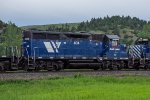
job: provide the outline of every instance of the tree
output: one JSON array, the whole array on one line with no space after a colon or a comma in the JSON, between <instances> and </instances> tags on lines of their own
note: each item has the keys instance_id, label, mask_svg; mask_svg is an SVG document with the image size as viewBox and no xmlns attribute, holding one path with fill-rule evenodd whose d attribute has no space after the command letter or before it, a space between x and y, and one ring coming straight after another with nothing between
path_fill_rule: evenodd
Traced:
<instances>
[{"instance_id":1,"label":"tree","mask_svg":"<svg viewBox=\"0 0 150 100\"><path fill-rule=\"evenodd\" d=\"M4 47L5 46L8 47L12 46L16 46L20 48L21 46L22 41L21 43L22 39L22 33L21 29L20 29L13 23L9 22L4 32L1 36L3 39L2 43Z\"/></svg>"},{"instance_id":2,"label":"tree","mask_svg":"<svg viewBox=\"0 0 150 100\"><path fill-rule=\"evenodd\" d=\"M75 26L74 25L71 29L71 32L75 32L77 30Z\"/></svg>"},{"instance_id":3,"label":"tree","mask_svg":"<svg viewBox=\"0 0 150 100\"><path fill-rule=\"evenodd\" d=\"M146 24L145 26L144 24L143 30L146 32L150 32L150 24Z\"/></svg>"},{"instance_id":4,"label":"tree","mask_svg":"<svg viewBox=\"0 0 150 100\"><path fill-rule=\"evenodd\" d=\"M144 32L140 32L136 35L138 35L138 37L145 38L150 37L150 32L148 32L142 31Z\"/></svg>"},{"instance_id":5,"label":"tree","mask_svg":"<svg viewBox=\"0 0 150 100\"><path fill-rule=\"evenodd\" d=\"M143 30L144 31L140 32L137 34L139 38L140 37L145 38L150 37L150 24L146 24L145 26L144 24Z\"/></svg>"},{"instance_id":6,"label":"tree","mask_svg":"<svg viewBox=\"0 0 150 100\"><path fill-rule=\"evenodd\" d=\"M125 34L127 31L125 30L121 31Z\"/></svg>"},{"instance_id":7,"label":"tree","mask_svg":"<svg viewBox=\"0 0 150 100\"><path fill-rule=\"evenodd\" d=\"M115 34L119 36L120 35L119 32L120 34L120 29L118 27L114 29L113 32Z\"/></svg>"},{"instance_id":8,"label":"tree","mask_svg":"<svg viewBox=\"0 0 150 100\"><path fill-rule=\"evenodd\" d=\"M0 29L4 28L3 27L3 23L0 19Z\"/></svg>"},{"instance_id":9,"label":"tree","mask_svg":"<svg viewBox=\"0 0 150 100\"><path fill-rule=\"evenodd\" d=\"M0 29L2 29L7 26L7 24L0 20Z\"/></svg>"},{"instance_id":10,"label":"tree","mask_svg":"<svg viewBox=\"0 0 150 100\"><path fill-rule=\"evenodd\" d=\"M133 17L133 18L129 16L113 16L111 17L107 16L103 18L93 18L89 21L83 22L80 23L78 28L77 29L77 30L82 31L101 31L108 32L110 30L114 30L115 35L116 34L118 34L118 32L116 33L116 31L118 31L117 27L118 29L119 27L119 31L120 30L125 28L133 30L136 30L136 33L140 31L142 31L144 25L148 23L147 22L143 20L138 19L140 18Z\"/></svg>"}]
</instances>

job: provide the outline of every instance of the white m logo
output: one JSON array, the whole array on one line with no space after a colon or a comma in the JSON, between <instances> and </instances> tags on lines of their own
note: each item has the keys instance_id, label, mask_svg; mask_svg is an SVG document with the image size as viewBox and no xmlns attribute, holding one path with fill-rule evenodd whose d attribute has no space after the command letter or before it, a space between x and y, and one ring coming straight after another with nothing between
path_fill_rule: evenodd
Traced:
<instances>
[{"instance_id":1,"label":"white m logo","mask_svg":"<svg viewBox=\"0 0 150 100\"><path fill-rule=\"evenodd\" d=\"M53 54L55 50L57 54L58 52L58 50L61 44L61 42L57 42L51 41L49 42L44 42L44 44L46 48L49 53L52 52Z\"/></svg>"}]
</instances>

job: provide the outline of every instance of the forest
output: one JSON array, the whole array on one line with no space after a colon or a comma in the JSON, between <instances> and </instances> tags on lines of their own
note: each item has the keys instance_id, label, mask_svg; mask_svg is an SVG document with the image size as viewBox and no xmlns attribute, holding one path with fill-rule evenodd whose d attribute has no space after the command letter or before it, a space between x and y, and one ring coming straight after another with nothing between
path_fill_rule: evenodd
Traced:
<instances>
[{"instance_id":1,"label":"forest","mask_svg":"<svg viewBox=\"0 0 150 100\"><path fill-rule=\"evenodd\" d=\"M3 48L8 47L15 47L18 46L16 47L21 48L22 40L22 32L21 28L17 27L14 23L11 22L5 23L1 21L0 22L0 31L1 29L0 38L0 52L1 50L0 54L4 52L5 49Z\"/></svg>"}]
</instances>

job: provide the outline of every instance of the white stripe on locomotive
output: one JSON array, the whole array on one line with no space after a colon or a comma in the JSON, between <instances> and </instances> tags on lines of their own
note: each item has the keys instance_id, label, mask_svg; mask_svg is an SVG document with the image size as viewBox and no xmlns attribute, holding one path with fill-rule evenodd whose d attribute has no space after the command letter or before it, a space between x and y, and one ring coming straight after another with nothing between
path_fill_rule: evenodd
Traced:
<instances>
[{"instance_id":1,"label":"white stripe on locomotive","mask_svg":"<svg viewBox=\"0 0 150 100\"><path fill-rule=\"evenodd\" d=\"M133 45L135 46L130 46L129 49L129 53L132 57L136 58L140 58L142 54L141 47L140 45Z\"/></svg>"},{"instance_id":2,"label":"white stripe on locomotive","mask_svg":"<svg viewBox=\"0 0 150 100\"><path fill-rule=\"evenodd\" d=\"M56 47L59 48L61 44L61 42L56 42Z\"/></svg>"},{"instance_id":3,"label":"white stripe on locomotive","mask_svg":"<svg viewBox=\"0 0 150 100\"><path fill-rule=\"evenodd\" d=\"M133 47L133 49L136 49L134 50L140 54L141 52L140 47L136 46Z\"/></svg>"},{"instance_id":4,"label":"white stripe on locomotive","mask_svg":"<svg viewBox=\"0 0 150 100\"><path fill-rule=\"evenodd\" d=\"M134 45L133 49L134 53L136 56L136 57L140 57L141 55L141 51L140 53Z\"/></svg>"},{"instance_id":5,"label":"white stripe on locomotive","mask_svg":"<svg viewBox=\"0 0 150 100\"><path fill-rule=\"evenodd\" d=\"M62 42L57 42L52 41L48 42L44 42L44 44L46 48L49 53L52 52L54 53L55 50L57 54L58 52L58 48L60 47L61 43Z\"/></svg>"},{"instance_id":6,"label":"white stripe on locomotive","mask_svg":"<svg viewBox=\"0 0 150 100\"><path fill-rule=\"evenodd\" d=\"M49 53L52 52L53 54L54 50L51 44L49 43L51 42L44 42L44 44L46 48Z\"/></svg>"},{"instance_id":7,"label":"white stripe on locomotive","mask_svg":"<svg viewBox=\"0 0 150 100\"><path fill-rule=\"evenodd\" d=\"M134 57L136 58L140 58L140 53L137 49L136 46L133 46L132 48Z\"/></svg>"},{"instance_id":8,"label":"white stripe on locomotive","mask_svg":"<svg viewBox=\"0 0 150 100\"><path fill-rule=\"evenodd\" d=\"M58 52L57 48L54 42L52 40L51 42L56 52L57 54Z\"/></svg>"}]
</instances>

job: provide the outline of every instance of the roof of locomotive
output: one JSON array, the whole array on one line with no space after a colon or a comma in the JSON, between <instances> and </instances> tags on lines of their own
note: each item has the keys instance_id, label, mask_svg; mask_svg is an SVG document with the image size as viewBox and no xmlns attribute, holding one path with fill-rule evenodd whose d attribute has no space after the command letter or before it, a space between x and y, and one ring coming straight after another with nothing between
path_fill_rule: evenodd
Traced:
<instances>
[{"instance_id":1,"label":"roof of locomotive","mask_svg":"<svg viewBox=\"0 0 150 100\"><path fill-rule=\"evenodd\" d=\"M119 40L119 36L117 35L111 35L94 33L82 32L56 32L50 31L36 30L26 30L23 32L26 32L30 34L43 34L44 36L44 33L47 34L51 35L49 34L56 35L54 34L59 35L61 35L59 34L65 35L69 37L72 36L70 37L82 38L86 38L91 37L91 39L101 41L103 41L106 36L108 39L115 39Z\"/></svg>"},{"instance_id":2,"label":"roof of locomotive","mask_svg":"<svg viewBox=\"0 0 150 100\"><path fill-rule=\"evenodd\" d=\"M105 35L110 39L120 39L118 35Z\"/></svg>"},{"instance_id":3,"label":"roof of locomotive","mask_svg":"<svg viewBox=\"0 0 150 100\"><path fill-rule=\"evenodd\" d=\"M41 34L40 33L53 34L65 34L68 35L66 34L70 35L68 34L73 35L89 35L90 37L90 33L86 33L74 32L57 32L49 31L35 30L25 30L25 32L29 32L34 34L35 33L36 34L37 33Z\"/></svg>"},{"instance_id":4,"label":"roof of locomotive","mask_svg":"<svg viewBox=\"0 0 150 100\"><path fill-rule=\"evenodd\" d=\"M149 41L149 38L139 38L135 41Z\"/></svg>"}]
</instances>

